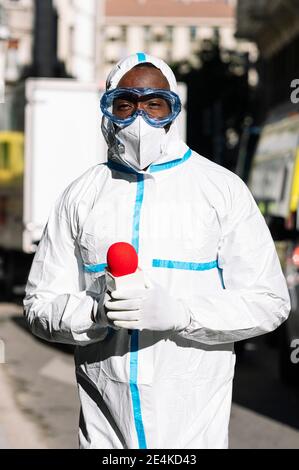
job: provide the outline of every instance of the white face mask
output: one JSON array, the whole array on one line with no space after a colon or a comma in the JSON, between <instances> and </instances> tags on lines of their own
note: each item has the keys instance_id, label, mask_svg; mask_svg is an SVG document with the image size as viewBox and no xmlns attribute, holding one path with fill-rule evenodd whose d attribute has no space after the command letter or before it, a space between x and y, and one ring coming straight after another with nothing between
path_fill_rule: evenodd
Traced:
<instances>
[{"instance_id":1,"label":"white face mask","mask_svg":"<svg viewBox=\"0 0 299 470\"><path fill-rule=\"evenodd\" d=\"M164 128L156 128L146 123L142 117L143 116L138 116L132 124L116 132L116 137L124 146L124 153L120 155L124 162L125 162L137 170L142 170L144 169L154 162L158 160L162 153L164 140L165 140L166 132Z\"/></svg>"}]
</instances>

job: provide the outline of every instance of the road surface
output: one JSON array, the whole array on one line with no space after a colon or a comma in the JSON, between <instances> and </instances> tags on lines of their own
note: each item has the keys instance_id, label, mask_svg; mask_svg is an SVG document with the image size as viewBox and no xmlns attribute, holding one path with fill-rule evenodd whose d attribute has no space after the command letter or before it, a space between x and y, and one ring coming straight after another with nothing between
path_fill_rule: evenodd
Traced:
<instances>
[{"instance_id":1,"label":"road surface","mask_svg":"<svg viewBox=\"0 0 299 470\"><path fill-rule=\"evenodd\" d=\"M79 407L73 364L72 347L43 342L29 332L23 317L21 305L10 303L0 303L0 338L5 343L5 363L0 365L1 400L0 405L0 448L78 448L77 434ZM230 428L230 448L266 448L270 449L283 448L299 448L299 388L285 386L278 380L277 351L269 347L262 337L247 344L244 353L237 360Z\"/></svg>"}]
</instances>

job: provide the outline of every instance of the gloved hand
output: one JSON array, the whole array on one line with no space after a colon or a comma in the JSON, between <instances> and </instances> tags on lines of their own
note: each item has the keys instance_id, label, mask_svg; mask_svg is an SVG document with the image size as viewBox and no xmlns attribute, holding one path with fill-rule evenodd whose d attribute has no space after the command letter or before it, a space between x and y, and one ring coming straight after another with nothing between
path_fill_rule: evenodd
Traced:
<instances>
[{"instance_id":1,"label":"gloved hand","mask_svg":"<svg viewBox=\"0 0 299 470\"><path fill-rule=\"evenodd\" d=\"M151 283L148 287L144 289L121 291L113 291L111 294L113 300L109 300L105 301L105 306L107 310L107 316L116 326L132 330L136 329L141 330L146 329L156 331L164 331L171 330L180 331L187 327L191 320L190 315L182 302L170 296L166 290L159 285Z\"/></svg>"},{"instance_id":2,"label":"gloved hand","mask_svg":"<svg viewBox=\"0 0 299 470\"><path fill-rule=\"evenodd\" d=\"M113 303L111 296L107 291L106 293L101 295L101 297L97 299L94 303L94 304L91 316L93 321L103 328L110 327L116 330L119 330L120 328L114 325L114 324L107 316L107 310L105 306L105 303L110 301Z\"/></svg>"}]
</instances>

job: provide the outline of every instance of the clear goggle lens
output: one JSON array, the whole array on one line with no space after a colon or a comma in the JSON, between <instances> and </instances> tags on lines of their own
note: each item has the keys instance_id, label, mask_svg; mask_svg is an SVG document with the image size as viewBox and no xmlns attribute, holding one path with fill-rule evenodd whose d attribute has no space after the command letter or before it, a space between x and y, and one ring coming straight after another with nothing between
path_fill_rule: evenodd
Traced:
<instances>
[{"instance_id":1,"label":"clear goggle lens","mask_svg":"<svg viewBox=\"0 0 299 470\"><path fill-rule=\"evenodd\" d=\"M114 123L121 127L129 125L136 119L138 115L141 115L147 123L155 127L163 127L172 122L177 117L181 110L181 104L179 96L174 92L162 89L146 88L116 88L116 89L108 91L101 97L101 109L103 114Z\"/></svg>"}]
</instances>

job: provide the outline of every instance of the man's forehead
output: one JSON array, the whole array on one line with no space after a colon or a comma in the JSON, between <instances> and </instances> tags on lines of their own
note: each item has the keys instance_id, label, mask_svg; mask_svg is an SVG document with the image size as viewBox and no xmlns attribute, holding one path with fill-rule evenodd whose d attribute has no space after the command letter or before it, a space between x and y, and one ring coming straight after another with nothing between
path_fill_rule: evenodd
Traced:
<instances>
[{"instance_id":1,"label":"man's forehead","mask_svg":"<svg viewBox=\"0 0 299 470\"><path fill-rule=\"evenodd\" d=\"M155 88L159 88L163 89L170 90L170 87L168 81L159 68L144 65L142 66L135 66L130 70L122 77L118 83L117 87L131 87L136 88L140 87Z\"/></svg>"}]
</instances>

